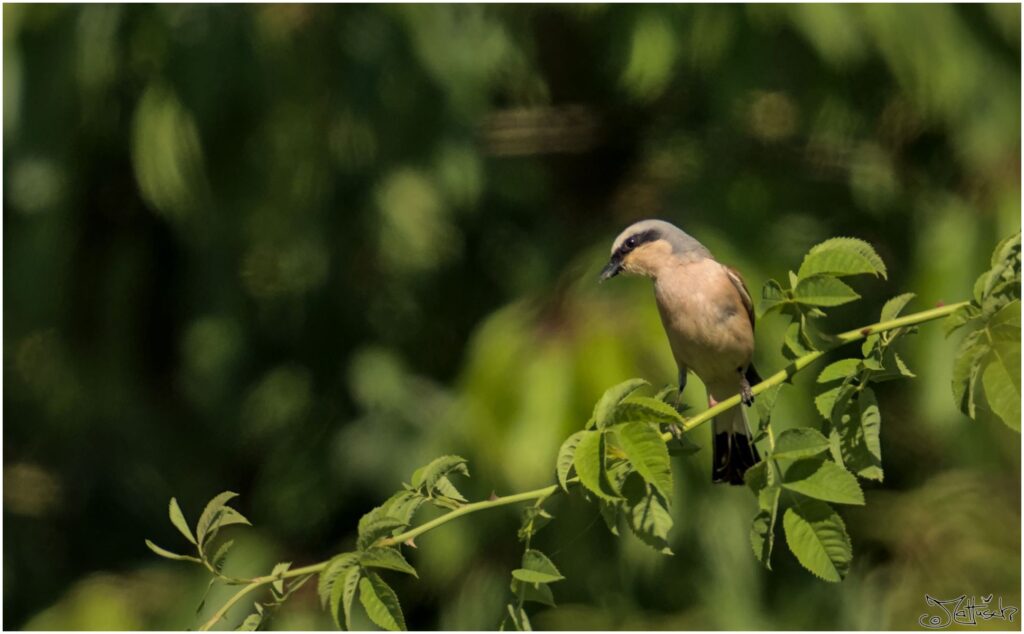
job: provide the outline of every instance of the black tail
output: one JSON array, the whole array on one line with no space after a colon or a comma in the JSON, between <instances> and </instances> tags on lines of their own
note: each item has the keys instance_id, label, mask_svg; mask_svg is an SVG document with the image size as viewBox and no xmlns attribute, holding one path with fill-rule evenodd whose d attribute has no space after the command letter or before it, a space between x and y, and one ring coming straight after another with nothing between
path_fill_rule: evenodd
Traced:
<instances>
[{"instance_id":1,"label":"black tail","mask_svg":"<svg viewBox=\"0 0 1024 634\"><path fill-rule=\"evenodd\" d=\"M726 411L714 418L713 425L713 452L712 479L714 483L744 484L744 475L747 469L761 460L750 434L743 405Z\"/></svg>"}]
</instances>

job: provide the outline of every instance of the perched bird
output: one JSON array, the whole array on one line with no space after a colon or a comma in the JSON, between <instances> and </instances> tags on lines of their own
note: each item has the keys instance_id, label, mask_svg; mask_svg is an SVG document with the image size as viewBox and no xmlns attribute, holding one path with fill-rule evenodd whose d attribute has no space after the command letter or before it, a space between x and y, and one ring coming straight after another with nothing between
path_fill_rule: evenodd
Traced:
<instances>
[{"instance_id":1,"label":"perched bird","mask_svg":"<svg viewBox=\"0 0 1024 634\"><path fill-rule=\"evenodd\" d=\"M659 220L644 220L629 226L614 241L609 262L600 275L602 282L623 272L653 279L656 302L678 368L680 395L686 384L688 371L694 372L706 385L709 407L738 393L747 407L753 403L751 386L761 381L752 364L755 319L751 295L737 271L716 261L708 249L694 238L670 223ZM761 459L753 443L743 407L736 407L716 416L713 422L713 452L712 481L742 484L745 471Z\"/></svg>"}]
</instances>

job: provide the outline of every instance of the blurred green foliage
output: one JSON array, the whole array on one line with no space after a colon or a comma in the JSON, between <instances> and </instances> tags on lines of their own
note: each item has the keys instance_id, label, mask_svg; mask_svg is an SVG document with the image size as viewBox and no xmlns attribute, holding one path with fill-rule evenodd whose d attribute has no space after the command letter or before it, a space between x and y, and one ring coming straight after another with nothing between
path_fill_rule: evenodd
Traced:
<instances>
[{"instance_id":1,"label":"blurred green foliage","mask_svg":"<svg viewBox=\"0 0 1024 634\"><path fill-rule=\"evenodd\" d=\"M463 490L472 500L551 483L558 443L583 423L604 388L633 375L668 384L675 373L648 286L637 280L595 285L612 236L634 219L658 215L682 226L743 273L752 289L796 266L807 247L833 235L853 235L875 244L888 266L890 279L855 284L864 301L829 318L836 329L871 322L886 297L913 290L916 307L967 299L997 240L1020 228L1020 8L1016 5L359 6L4 5L4 627L9 628L177 628L194 625L205 577L151 555L141 538L172 544L165 500L175 495L190 510L227 487L243 493L238 507L255 523L227 562L227 574L262 574L276 561L313 562L352 546L357 519L396 488L411 466L449 452L470 457L474 477ZM925 609L923 595L995 594L1020 607L1020 437L1000 424L970 423L948 393L956 342L925 326L901 350L920 380L879 386L886 480L866 488L867 508L843 510L857 558L842 585L821 584L784 556L766 573L751 555L747 532L753 512L748 490L709 486L707 450L675 465L673 557L660 556L630 537L614 540L589 508L569 498L550 506L560 521L535 539L568 579L555 587L559 608L531 615L534 627L551 629L910 628ZM465 519L423 536L412 558L422 578L396 582L410 628L495 628L507 595L507 572L519 564L515 509ZM272 621L276 628L329 628L313 588L302 588ZM773 421L782 428L816 422L809 376L781 396ZM768 372L780 367L783 319L759 321L757 365ZM704 392L693 380L685 398L697 406Z\"/></svg>"}]
</instances>

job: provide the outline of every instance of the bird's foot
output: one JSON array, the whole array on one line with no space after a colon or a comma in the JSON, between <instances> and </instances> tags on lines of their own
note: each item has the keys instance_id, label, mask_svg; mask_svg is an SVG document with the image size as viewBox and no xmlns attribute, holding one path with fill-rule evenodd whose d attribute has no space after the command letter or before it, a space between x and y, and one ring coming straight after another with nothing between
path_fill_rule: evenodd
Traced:
<instances>
[{"instance_id":1,"label":"bird's foot","mask_svg":"<svg viewBox=\"0 0 1024 634\"><path fill-rule=\"evenodd\" d=\"M754 396L751 387L745 378L741 381L741 390L740 392L742 403L750 408L754 402Z\"/></svg>"},{"instance_id":2,"label":"bird's foot","mask_svg":"<svg viewBox=\"0 0 1024 634\"><path fill-rule=\"evenodd\" d=\"M684 431L682 425L676 423L668 424L668 430L672 435L675 439L680 441L683 439Z\"/></svg>"}]
</instances>

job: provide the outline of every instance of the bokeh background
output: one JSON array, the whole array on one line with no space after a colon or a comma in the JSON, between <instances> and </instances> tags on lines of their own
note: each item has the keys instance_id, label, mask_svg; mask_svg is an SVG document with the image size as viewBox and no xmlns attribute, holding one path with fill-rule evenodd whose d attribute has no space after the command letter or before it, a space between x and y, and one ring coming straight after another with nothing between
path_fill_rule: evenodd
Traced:
<instances>
[{"instance_id":1,"label":"bokeh background","mask_svg":"<svg viewBox=\"0 0 1024 634\"><path fill-rule=\"evenodd\" d=\"M194 612L208 579L198 568L157 559L142 545L145 537L174 550L185 546L166 518L167 499L176 495L191 521L216 492L232 489L255 528L238 530L228 572L262 575L277 561L312 563L352 546L357 518L399 487L415 467L445 452L469 457L472 478L461 486L472 499L546 485L560 440L582 425L603 389L633 375L668 384L675 373L646 280L595 281L613 237L635 219L656 216L678 223L743 273L752 289L796 266L808 246L833 235L853 235L873 242L891 269L890 280L854 280L863 299L828 318L836 330L873 321L884 299L907 290L919 294L910 311L966 298L997 240L1020 228L1020 7L1005 5L370 6L5 5L3 9L3 521L3 627L8 628L190 628L201 622ZM1020 437L997 423L972 423L956 411L949 388L955 344L933 323L902 345L917 380L881 385L885 483L867 485L867 507L842 510L854 542L855 566L841 586L815 581L787 552L780 529L772 573L758 567L747 539L755 504L746 489L710 486L707 429L694 434L705 450L676 464L674 558L654 554L632 537L612 538L592 509L574 497L551 502L557 520L536 538L569 579L554 586L558 609L533 608L533 626L552 629L915 628L925 595L995 594L1020 607ZM517 511L508 509L463 519L420 538L411 558L422 578L393 578L412 628L497 628L518 557ZM816 425L812 371L781 395L779 426ZM327 628L312 585L295 596L270 623L275 628ZM759 322L757 362L764 374L780 368L781 321ZM704 390L694 378L686 399L699 406Z\"/></svg>"}]
</instances>

